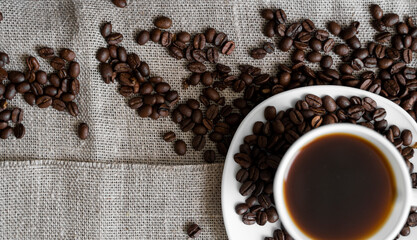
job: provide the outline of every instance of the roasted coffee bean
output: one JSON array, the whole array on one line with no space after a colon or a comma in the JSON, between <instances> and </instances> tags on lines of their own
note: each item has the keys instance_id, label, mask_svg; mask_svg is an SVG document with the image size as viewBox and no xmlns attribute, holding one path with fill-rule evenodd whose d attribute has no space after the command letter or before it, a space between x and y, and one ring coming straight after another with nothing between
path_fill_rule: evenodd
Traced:
<instances>
[{"instance_id":1,"label":"roasted coffee bean","mask_svg":"<svg viewBox=\"0 0 417 240\"><path fill-rule=\"evenodd\" d=\"M270 9L263 9L261 13L261 15L264 19L268 20L272 20L274 17L274 12Z\"/></svg>"},{"instance_id":2,"label":"roasted coffee bean","mask_svg":"<svg viewBox=\"0 0 417 240\"><path fill-rule=\"evenodd\" d=\"M56 70L60 70L64 68L65 67L65 63L64 59L58 57L54 57L53 59L52 57L51 63L50 63L52 67Z\"/></svg>"},{"instance_id":3,"label":"roasted coffee bean","mask_svg":"<svg viewBox=\"0 0 417 240\"><path fill-rule=\"evenodd\" d=\"M54 50L51 48L47 47L43 47L38 50L39 57L40 56L42 58L47 59L51 59L54 55Z\"/></svg>"},{"instance_id":4,"label":"roasted coffee bean","mask_svg":"<svg viewBox=\"0 0 417 240\"><path fill-rule=\"evenodd\" d=\"M0 131L0 138L3 139L8 139L13 133L13 129L10 127L6 127L6 128Z\"/></svg>"},{"instance_id":5,"label":"roasted coffee bean","mask_svg":"<svg viewBox=\"0 0 417 240\"><path fill-rule=\"evenodd\" d=\"M278 36L282 37L285 36L286 28L285 24L275 24L275 22L274 21L269 21L265 27L265 35L268 36L267 33L268 35L267 31L273 31L269 34L273 36L274 36L275 32Z\"/></svg>"},{"instance_id":6,"label":"roasted coffee bean","mask_svg":"<svg viewBox=\"0 0 417 240\"><path fill-rule=\"evenodd\" d=\"M8 74L6 70L1 67L0 68L0 81L6 80L8 78ZM0 64L1 66L1 62L2 62L0 59Z\"/></svg>"},{"instance_id":7,"label":"roasted coffee bean","mask_svg":"<svg viewBox=\"0 0 417 240\"><path fill-rule=\"evenodd\" d=\"M106 40L108 44L113 45L119 44L119 43L123 41L123 35L119 33L113 32L115 33L112 33L106 37Z\"/></svg>"},{"instance_id":8,"label":"roasted coffee bean","mask_svg":"<svg viewBox=\"0 0 417 240\"><path fill-rule=\"evenodd\" d=\"M287 16L283 9L279 9L275 11L275 19L278 23L285 24L287 21Z\"/></svg>"},{"instance_id":9,"label":"roasted coffee bean","mask_svg":"<svg viewBox=\"0 0 417 240\"><path fill-rule=\"evenodd\" d=\"M347 56L349 53L349 49L347 45L345 44L339 44L334 47L334 51L337 55L342 56Z\"/></svg>"},{"instance_id":10,"label":"roasted coffee bean","mask_svg":"<svg viewBox=\"0 0 417 240\"><path fill-rule=\"evenodd\" d=\"M322 42L316 38L312 38L309 43L310 48L314 51L321 51L322 49Z\"/></svg>"},{"instance_id":11,"label":"roasted coffee bean","mask_svg":"<svg viewBox=\"0 0 417 240\"><path fill-rule=\"evenodd\" d=\"M169 18L165 16L161 16L161 17L156 18L154 22L154 25L159 28L163 29L167 29L171 27L172 25L172 20Z\"/></svg>"},{"instance_id":12,"label":"roasted coffee bean","mask_svg":"<svg viewBox=\"0 0 417 240\"><path fill-rule=\"evenodd\" d=\"M162 32L160 29L156 28L154 29L152 29L150 33L150 40L156 43L158 43L160 41Z\"/></svg>"},{"instance_id":13,"label":"roasted coffee bean","mask_svg":"<svg viewBox=\"0 0 417 240\"><path fill-rule=\"evenodd\" d=\"M188 67L188 70L194 73L201 73L205 72L207 68L206 67L205 65L199 62L195 62L188 64L187 69Z\"/></svg>"},{"instance_id":14,"label":"roasted coffee bean","mask_svg":"<svg viewBox=\"0 0 417 240\"><path fill-rule=\"evenodd\" d=\"M285 33L285 35L293 39L302 31L302 25L299 23L294 23L290 25L287 29Z\"/></svg>"},{"instance_id":15,"label":"roasted coffee bean","mask_svg":"<svg viewBox=\"0 0 417 240\"><path fill-rule=\"evenodd\" d=\"M45 85L46 84L48 80L46 72L42 71L37 71L36 74L36 78L35 78L38 83L42 85Z\"/></svg>"},{"instance_id":16,"label":"roasted coffee bean","mask_svg":"<svg viewBox=\"0 0 417 240\"><path fill-rule=\"evenodd\" d=\"M141 31L140 31L138 35L136 40L139 45L145 45L150 39L150 34L147 30L143 30Z\"/></svg>"},{"instance_id":17,"label":"roasted coffee bean","mask_svg":"<svg viewBox=\"0 0 417 240\"><path fill-rule=\"evenodd\" d=\"M46 108L52 105L52 98L50 96L44 95L42 96L38 98L37 97L36 104L37 104L39 108Z\"/></svg>"},{"instance_id":18,"label":"roasted coffee bean","mask_svg":"<svg viewBox=\"0 0 417 240\"><path fill-rule=\"evenodd\" d=\"M266 56L267 52L262 48L256 48L252 50L250 54L252 58L257 59L262 59Z\"/></svg>"},{"instance_id":19,"label":"roasted coffee bean","mask_svg":"<svg viewBox=\"0 0 417 240\"><path fill-rule=\"evenodd\" d=\"M206 150L204 153L204 157L203 157L206 162L209 163L214 163L215 159L215 152L212 150Z\"/></svg>"},{"instance_id":20,"label":"roasted coffee bean","mask_svg":"<svg viewBox=\"0 0 417 240\"><path fill-rule=\"evenodd\" d=\"M143 77L148 77L150 74L150 70L149 65L145 62L142 61L138 69L140 73Z\"/></svg>"},{"instance_id":21,"label":"roasted coffee bean","mask_svg":"<svg viewBox=\"0 0 417 240\"><path fill-rule=\"evenodd\" d=\"M176 35L176 39L184 43L186 43L190 42L191 38L191 35L187 32L181 32L177 34Z\"/></svg>"},{"instance_id":22,"label":"roasted coffee bean","mask_svg":"<svg viewBox=\"0 0 417 240\"><path fill-rule=\"evenodd\" d=\"M413 213L411 213L408 218L407 221L407 225L411 227L413 227L417 226L417 213L415 212Z\"/></svg>"},{"instance_id":23,"label":"roasted coffee bean","mask_svg":"<svg viewBox=\"0 0 417 240\"><path fill-rule=\"evenodd\" d=\"M223 46L221 50L222 54L229 55L231 55L234 50L236 46L235 47L235 42L231 41L227 41Z\"/></svg>"},{"instance_id":24,"label":"roasted coffee bean","mask_svg":"<svg viewBox=\"0 0 417 240\"><path fill-rule=\"evenodd\" d=\"M60 57L69 62L73 61L75 59L76 55L72 50L65 48L60 51Z\"/></svg>"},{"instance_id":25,"label":"roasted coffee bean","mask_svg":"<svg viewBox=\"0 0 417 240\"><path fill-rule=\"evenodd\" d=\"M265 42L263 45L263 50L264 50L268 53L273 53L275 49L273 44L269 42Z\"/></svg>"},{"instance_id":26,"label":"roasted coffee bean","mask_svg":"<svg viewBox=\"0 0 417 240\"><path fill-rule=\"evenodd\" d=\"M322 99L319 97L315 95L311 94L308 94L305 96L305 100L309 106L316 108L318 108L322 106Z\"/></svg>"},{"instance_id":27,"label":"roasted coffee bean","mask_svg":"<svg viewBox=\"0 0 417 240\"><path fill-rule=\"evenodd\" d=\"M125 0L112 0L112 3L118 7L121 8L125 8L127 5L127 1Z\"/></svg>"},{"instance_id":28,"label":"roasted coffee bean","mask_svg":"<svg viewBox=\"0 0 417 240\"><path fill-rule=\"evenodd\" d=\"M204 48L206 44L206 40L205 35L200 33L201 34L197 34L194 36L193 43L193 47L196 49L204 49Z\"/></svg>"},{"instance_id":29,"label":"roasted coffee bean","mask_svg":"<svg viewBox=\"0 0 417 240\"><path fill-rule=\"evenodd\" d=\"M78 62L73 61L73 62L70 63L69 68L69 75L73 78L77 78L79 76L80 72L80 66ZM45 76L46 78L46 75Z\"/></svg>"},{"instance_id":30,"label":"roasted coffee bean","mask_svg":"<svg viewBox=\"0 0 417 240\"><path fill-rule=\"evenodd\" d=\"M206 52L202 50L196 49L192 51L192 55L193 59L197 61L197 62L204 63L207 59ZM181 53L182 55L182 50Z\"/></svg>"},{"instance_id":31,"label":"roasted coffee bean","mask_svg":"<svg viewBox=\"0 0 417 240\"><path fill-rule=\"evenodd\" d=\"M193 138L192 143L192 145L193 149L197 151L201 151L204 147L206 143L206 139L204 135L197 135Z\"/></svg>"},{"instance_id":32,"label":"roasted coffee bean","mask_svg":"<svg viewBox=\"0 0 417 240\"><path fill-rule=\"evenodd\" d=\"M102 26L100 31L102 36L105 38L107 38L112 32L112 24L109 22L107 22L102 25L104 26Z\"/></svg>"},{"instance_id":33,"label":"roasted coffee bean","mask_svg":"<svg viewBox=\"0 0 417 240\"><path fill-rule=\"evenodd\" d=\"M187 235L191 238L196 238L200 235L201 231L201 228L196 224L194 223L188 227L187 231Z\"/></svg>"},{"instance_id":34,"label":"roasted coffee bean","mask_svg":"<svg viewBox=\"0 0 417 240\"><path fill-rule=\"evenodd\" d=\"M165 133L163 137L164 141L169 142L173 142L175 140L176 136L174 132L170 131L166 133Z\"/></svg>"},{"instance_id":35,"label":"roasted coffee bean","mask_svg":"<svg viewBox=\"0 0 417 240\"><path fill-rule=\"evenodd\" d=\"M363 61L358 58L356 58L351 61L351 65L352 69L357 71L361 70L364 66L364 65Z\"/></svg>"},{"instance_id":36,"label":"roasted coffee bean","mask_svg":"<svg viewBox=\"0 0 417 240\"><path fill-rule=\"evenodd\" d=\"M187 148L187 147L184 141L182 140L176 140L174 146L174 150L176 154L181 156L186 154Z\"/></svg>"},{"instance_id":37,"label":"roasted coffee bean","mask_svg":"<svg viewBox=\"0 0 417 240\"><path fill-rule=\"evenodd\" d=\"M318 40L323 41L324 41L328 38L329 34L327 31L319 29L319 31L318 29L315 33L315 36Z\"/></svg>"},{"instance_id":38,"label":"roasted coffee bean","mask_svg":"<svg viewBox=\"0 0 417 240\"><path fill-rule=\"evenodd\" d=\"M89 126L85 123L81 123L80 125L79 123L78 130L78 137L82 140L84 140L88 138L89 132Z\"/></svg>"},{"instance_id":39,"label":"roasted coffee bean","mask_svg":"<svg viewBox=\"0 0 417 240\"><path fill-rule=\"evenodd\" d=\"M342 30L341 30L340 34L340 38L344 39L342 40L347 40L355 36L355 35L357 31L356 27L355 27L351 25L351 26L348 27Z\"/></svg>"},{"instance_id":40,"label":"roasted coffee bean","mask_svg":"<svg viewBox=\"0 0 417 240\"><path fill-rule=\"evenodd\" d=\"M235 211L238 215L242 215L248 212L249 208L249 207L246 203L242 203L237 205L236 204Z\"/></svg>"},{"instance_id":41,"label":"roasted coffee bean","mask_svg":"<svg viewBox=\"0 0 417 240\"><path fill-rule=\"evenodd\" d=\"M292 55L291 59L294 63L303 62L304 62L305 58L305 52L301 50L298 50L298 49L294 51Z\"/></svg>"},{"instance_id":42,"label":"roasted coffee bean","mask_svg":"<svg viewBox=\"0 0 417 240\"><path fill-rule=\"evenodd\" d=\"M411 63L413 59L412 51L410 49L406 49L403 51L402 58L403 56L403 61L408 64L409 63Z\"/></svg>"},{"instance_id":43,"label":"roasted coffee bean","mask_svg":"<svg viewBox=\"0 0 417 240\"><path fill-rule=\"evenodd\" d=\"M341 26L337 23L333 21L332 21L330 22L329 22L327 27L330 32L331 33L336 36L340 34L341 30Z\"/></svg>"},{"instance_id":44,"label":"roasted coffee bean","mask_svg":"<svg viewBox=\"0 0 417 240\"><path fill-rule=\"evenodd\" d=\"M407 129L405 130L403 130L401 134L401 138L403 142L404 147L405 146L408 146L412 144L413 137L411 131Z\"/></svg>"},{"instance_id":45,"label":"roasted coffee bean","mask_svg":"<svg viewBox=\"0 0 417 240\"><path fill-rule=\"evenodd\" d=\"M309 19L307 19L302 22L302 26L305 31L310 33L314 31L315 30L315 26L313 22Z\"/></svg>"},{"instance_id":46,"label":"roasted coffee bean","mask_svg":"<svg viewBox=\"0 0 417 240\"><path fill-rule=\"evenodd\" d=\"M276 223L274 222L278 221L279 217L277 211L275 207L271 207L265 210L265 211L267 215L268 222L272 223Z\"/></svg>"},{"instance_id":47,"label":"roasted coffee bean","mask_svg":"<svg viewBox=\"0 0 417 240\"><path fill-rule=\"evenodd\" d=\"M393 60L390 58L381 58L383 59L378 59L378 63L377 64L380 69L387 69L393 64Z\"/></svg>"},{"instance_id":48,"label":"roasted coffee bean","mask_svg":"<svg viewBox=\"0 0 417 240\"><path fill-rule=\"evenodd\" d=\"M5 92L3 97L8 100L12 100L16 94L17 91L15 85L16 84L10 83L6 86Z\"/></svg>"},{"instance_id":49,"label":"roasted coffee bean","mask_svg":"<svg viewBox=\"0 0 417 240\"><path fill-rule=\"evenodd\" d=\"M320 65L322 68L326 68L326 69L331 67L333 64L333 58L331 56L325 55L327 56L324 56L321 58Z\"/></svg>"},{"instance_id":50,"label":"roasted coffee bean","mask_svg":"<svg viewBox=\"0 0 417 240\"><path fill-rule=\"evenodd\" d=\"M26 63L29 69L29 71L35 71L35 72L39 70L40 66L38 61L35 57L31 56L30 56L26 59Z\"/></svg>"},{"instance_id":51,"label":"roasted coffee bean","mask_svg":"<svg viewBox=\"0 0 417 240\"><path fill-rule=\"evenodd\" d=\"M326 53L328 53L334 48L335 44L334 39L330 38L326 40L323 45L323 51Z\"/></svg>"},{"instance_id":52,"label":"roasted coffee bean","mask_svg":"<svg viewBox=\"0 0 417 240\"><path fill-rule=\"evenodd\" d=\"M293 43L293 39L289 37L284 37L284 39L283 37L279 43L279 47L282 51L286 52L291 48Z\"/></svg>"},{"instance_id":53,"label":"roasted coffee bean","mask_svg":"<svg viewBox=\"0 0 417 240\"><path fill-rule=\"evenodd\" d=\"M16 139L20 139L24 137L25 133L25 128L23 124L16 124L14 128L13 129L14 134L16 138Z\"/></svg>"},{"instance_id":54,"label":"roasted coffee bean","mask_svg":"<svg viewBox=\"0 0 417 240\"><path fill-rule=\"evenodd\" d=\"M11 71L9 72L8 73L8 79L13 83L17 84L25 81L25 77L23 73L18 71Z\"/></svg>"},{"instance_id":55,"label":"roasted coffee bean","mask_svg":"<svg viewBox=\"0 0 417 240\"><path fill-rule=\"evenodd\" d=\"M346 42L349 47L353 49L357 49L361 47L362 46L360 40L355 36L353 36L353 37L347 40Z\"/></svg>"},{"instance_id":56,"label":"roasted coffee bean","mask_svg":"<svg viewBox=\"0 0 417 240\"><path fill-rule=\"evenodd\" d=\"M16 108L12 110L11 115L11 119L13 123L21 123L23 119L23 110L19 108Z\"/></svg>"},{"instance_id":57,"label":"roasted coffee bean","mask_svg":"<svg viewBox=\"0 0 417 240\"><path fill-rule=\"evenodd\" d=\"M27 82L23 82L21 83L16 86L16 91L23 94L24 93L25 93L29 91L30 91L30 84ZM1 93L0 95L2 95Z\"/></svg>"},{"instance_id":58,"label":"roasted coffee bean","mask_svg":"<svg viewBox=\"0 0 417 240\"><path fill-rule=\"evenodd\" d=\"M138 113L140 117L144 118L149 117L152 113L152 106L148 105L145 104L138 108Z\"/></svg>"},{"instance_id":59,"label":"roasted coffee bean","mask_svg":"<svg viewBox=\"0 0 417 240\"><path fill-rule=\"evenodd\" d=\"M205 97L206 96L209 99L216 102L220 99L220 95L219 94L214 88L210 87L203 89L203 93Z\"/></svg>"},{"instance_id":60,"label":"roasted coffee bean","mask_svg":"<svg viewBox=\"0 0 417 240\"><path fill-rule=\"evenodd\" d=\"M98 61L103 62L103 63L108 61L110 57L110 53L108 49L106 48L100 48L97 52L96 57Z\"/></svg>"},{"instance_id":61,"label":"roasted coffee bean","mask_svg":"<svg viewBox=\"0 0 417 240\"><path fill-rule=\"evenodd\" d=\"M36 101L36 97L33 93L27 92L24 94L24 98L27 103L32 106L34 105Z\"/></svg>"},{"instance_id":62,"label":"roasted coffee bean","mask_svg":"<svg viewBox=\"0 0 417 240\"><path fill-rule=\"evenodd\" d=\"M382 21L386 27L391 27L398 23L399 21L399 16L397 14L391 13L387 13L389 14L385 14L382 18Z\"/></svg>"},{"instance_id":63,"label":"roasted coffee bean","mask_svg":"<svg viewBox=\"0 0 417 240\"><path fill-rule=\"evenodd\" d=\"M256 223L261 226L265 225L267 221L267 215L266 213L261 211L262 212L258 212L256 218Z\"/></svg>"},{"instance_id":64,"label":"roasted coffee bean","mask_svg":"<svg viewBox=\"0 0 417 240\"><path fill-rule=\"evenodd\" d=\"M52 103L52 107L57 110L60 111L64 111L66 108L66 104L62 101L58 99L54 99Z\"/></svg>"},{"instance_id":65,"label":"roasted coffee bean","mask_svg":"<svg viewBox=\"0 0 417 240\"><path fill-rule=\"evenodd\" d=\"M210 48L208 48L207 51L206 56L207 54L207 60L211 63L217 63L219 60L219 53L217 49L212 47Z\"/></svg>"},{"instance_id":66,"label":"roasted coffee bean","mask_svg":"<svg viewBox=\"0 0 417 240\"><path fill-rule=\"evenodd\" d=\"M0 113L0 121L7 122L10 120L11 120L12 112L11 110L5 110L1 112Z\"/></svg>"},{"instance_id":67,"label":"roasted coffee bean","mask_svg":"<svg viewBox=\"0 0 417 240\"><path fill-rule=\"evenodd\" d=\"M313 63L320 62L322 58L322 54L321 56L320 52L314 51L310 52L309 52L306 57L308 61Z\"/></svg>"},{"instance_id":68,"label":"roasted coffee bean","mask_svg":"<svg viewBox=\"0 0 417 240\"><path fill-rule=\"evenodd\" d=\"M372 4L370 8L371 14L373 18L378 20L382 18L383 16L383 11L380 7L380 6L376 4Z\"/></svg>"},{"instance_id":69,"label":"roasted coffee bean","mask_svg":"<svg viewBox=\"0 0 417 240\"><path fill-rule=\"evenodd\" d=\"M67 105L67 109L70 115L71 115L75 117L77 117L79 114L78 105L74 102L69 102Z\"/></svg>"}]
</instances>

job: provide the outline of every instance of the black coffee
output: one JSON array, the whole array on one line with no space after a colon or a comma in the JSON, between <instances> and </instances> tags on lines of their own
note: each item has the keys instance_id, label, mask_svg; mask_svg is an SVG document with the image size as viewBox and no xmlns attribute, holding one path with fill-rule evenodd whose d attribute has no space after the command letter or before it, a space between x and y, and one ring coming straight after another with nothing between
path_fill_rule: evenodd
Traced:
<instances>
[{"instance_id":1,"label":"black coffee","mask_svg":"<svg viewBox=\"0 0 417 240\"><path fill-rule=\"evenodd\" d=\"M293 220L304 233L314 239L363 239L372 235L384 224L392 209L396 195L395 182L392 170L386 158L381 151L372 144L364 139L352 135L336 133L320 137L304 147L296 157L289 171L284 184L284 192L286 204Z\"/></svg>"}]
</instances>

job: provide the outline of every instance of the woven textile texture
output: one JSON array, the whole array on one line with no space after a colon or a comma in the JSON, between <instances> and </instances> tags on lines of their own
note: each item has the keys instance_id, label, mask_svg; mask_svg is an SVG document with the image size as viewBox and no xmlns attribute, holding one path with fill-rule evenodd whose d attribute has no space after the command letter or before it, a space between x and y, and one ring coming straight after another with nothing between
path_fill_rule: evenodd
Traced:
<instances>
[{"instance_id":1,"label":"woven textile texture","mask_svg":"<svg viewBox=\"0 0 417 240\"><path fill-rule=\"evenodd\" d=\"M179 91L182 101L200 95L201 86L191 87L186 90L181 89L181 81L190 75L185 66L186 62L175 60L159 45L150 42L144 46L139 46L135 41L135 36L140 30L153 28L153 19L161 14L173 19L172 32L187 31L191 33L203 32L207 27L213 27L228 34L229 38L236 42L237 48L231 56L221 55L220 62L229 65L237 75L237 64L251 64L261 67L263 72L275 74L278 63L289 62L289 55L278 51L261 60L252 60L247 53L265 41L277 42L262 35L262 30L265 20L261 18L260 11L264 8L281 8L285 10L291 23L308 17L320 28L325 28L326 22L333 19L345 25L354 20L361 21L359 37L363 44L372 39L375 33L370 24L369 4L377 3L387 12L395 12L402 16L417 16L417 4L414 0L376 1L360 0L293 0L289 1L189 0L130 0L128 8L118 9L108 0L0 0L0 10L5 18L0 24L0 50L9 54L11 61L6 70L25 70L24 60L29 55L37 57L44 71L53 72L48 63L37 55L37 48L48 45L58 51L62 48L70 48L78 54L76 59L81 65L81 91L77 99L81 114L76 118L51 108L41 109L27 105L19 94L9 105L25 109L26 136L20 140L12 139L0 141L0 239L186 239L184 228L191 222L196 222L203 228L202 239L227 239L222 220L220 201L220 182L224 158L217 154L216 164L206 165L202 159L202 152L193 151L191 145L192 133L182 133L177 125L168 118L156 120L141 119L136 112L128 108L126 101L117 91L117 84L105 85L98 72L98 62L95 58L96 49L107 46L99 31L100 25L105 21L112 21L114 30L123 34L125 39L122 44L129 52L134 52L150 65L152 75L163 77L174 89ZM186 156L178 156L174 153L172 144L162 141L161 135L169 130L173 131L190 146ZM90 127L90 138L81 142L76 135L76 127L81 122L86 122ZM223 91L228 103L240 94ZM204 149L215 149L214 144L210 143Z\"/></svg>"}]
</instances>

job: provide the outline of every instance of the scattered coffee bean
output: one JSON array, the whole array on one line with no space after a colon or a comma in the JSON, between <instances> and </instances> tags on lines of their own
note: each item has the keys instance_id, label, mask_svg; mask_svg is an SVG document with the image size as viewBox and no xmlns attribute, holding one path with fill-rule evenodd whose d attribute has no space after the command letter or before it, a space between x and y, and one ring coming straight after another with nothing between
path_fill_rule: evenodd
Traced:
<instances>
[{"instance_id":1,"label":"scattered coffee bean","mask_svg":"<svg viewBox=\"0 0 417 240\"><path fill-rule=\"evenodd\" d=\"M197 238L200 234L202 230L201 229L197 224L194 223L188 227L187 231L187 235L191 238Z\"/></svg>"},{"instance_id":2,"label":"scattered coffee bean","mask_svg":"<svg viewBox=\"0 0 417 240\"><path fill-rule=\"evenodd\" d=\"M171 27L172 25L172 20L170 18L163 16L156 18L154 22L154 25L159 28L163 29L167 29Z\"/></svg>"},{"instance_id":3,"label":"scattered coffee bean","mask_svg":"<svg viewBox=\"0 0 417 240\"><path fill-rule=\"evenodd\" d=\"M113 4L120 8L125 8L127 5L127 1L125 0L112 0Z\"/></svg>"},{"instance_id":4,"label":"scattered coffee bean","mask_svg":"<svg viewBox=\"0 0 417 240\"><path fill-rule=\"evenodd\" d=\"M176 154L181 155L179 156L185 155L186 151L187 151L187 147L184 141L182 140L179 140L175 141L174 149Z\"/></svg>"},{"instance_id":5,"label":"scattered coffee bean","mask_svg":"<svg viewBox=\"0 0 417 240\"><path fill-rule=\"evenodd\" d=\"M89 132L89 126L85 123L81 123L78 127L78 135L81 140L84 140L88 138Z\"/></svg>"}]
</instances>

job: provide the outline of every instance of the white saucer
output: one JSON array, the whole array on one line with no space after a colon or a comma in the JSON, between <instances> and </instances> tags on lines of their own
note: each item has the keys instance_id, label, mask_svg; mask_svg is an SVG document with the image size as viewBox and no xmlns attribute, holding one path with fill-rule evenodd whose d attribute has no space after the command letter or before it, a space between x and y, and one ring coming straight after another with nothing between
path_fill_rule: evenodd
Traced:
<instances>
[{"instance_id":1,"label":"white saucer","mask_svg":"<svg viewBox=\"0 0 417 240\"><path fill-rule=\"evenodd\" d=\"M275 223L268 223L264 226L254 225L246 225L242 223L241 216L237 215L234 210L236 205L245 201L245 197L241 196L239 192L240 183L235 178L236 174L240 167L234 160L233 156L239 152L239 147L243 142L243 138L247 135L252 134L252 126L257 121L265 121L264 114L265 107L270 106L275 106L278 111L293 107L298 100L303 99L306 94L314 94L321 97L327 95L337 98L339 96L348 96L369 97L375 100L379 107L385 108L387 114L385 119L388 121L388 125L396 125L401 129L409 129L413 134L413 142L417 141L417 125L410 115L400 107L384 97L365 91L353 88L340 86L311 86L307 87L299 88L284 92L271 97L261 103L250 112L242 122L236 132L229 148L224 167L222 179L221 195L222 199L222 209L225 226L229 240L264 240L264 237L272 237L273 231L280 226L279 222ZM412 228L410 236L399 238L402 239L417 239L417 231ZM416 165L417 153L411 160Z\"/></svg>"}]
</instances>

